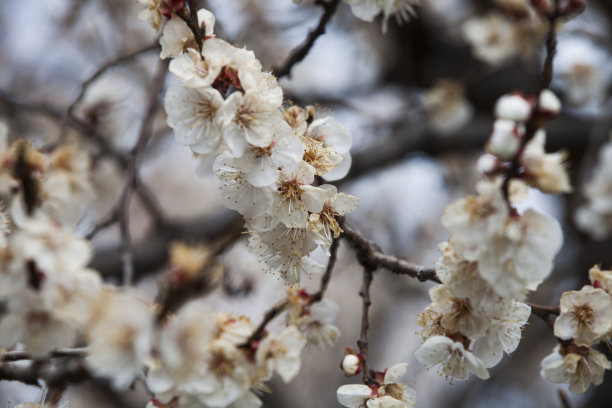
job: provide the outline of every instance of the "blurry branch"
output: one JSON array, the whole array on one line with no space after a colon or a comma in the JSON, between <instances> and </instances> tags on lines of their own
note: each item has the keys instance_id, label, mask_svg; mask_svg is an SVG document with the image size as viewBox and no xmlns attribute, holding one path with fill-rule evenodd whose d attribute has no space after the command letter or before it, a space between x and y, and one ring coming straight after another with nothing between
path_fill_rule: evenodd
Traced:
<instances>
[{"instance_id":1,"label":"blurry branch","mask_svg":"<svg viewBox=\"0 0 612 408\"><path fill-rule=\"evenodd\" d=\"M107 62L97 69L81 86L80 92L76 98L67 109L65 113L61 131L63 135L65 126L65 122L68 118L73 116L74 110L76 107L82 100L89 86L99 78L108 70L113 67L129 62L144 53L159 49L159 44L157 40L154 43L126 54L117 57Z\"/></svg>"},{"instance_id":2,"label":"blurry branch","mask_svg":"<svg viewBox=\"0 0 612 408\"><path fill-rule=\"evenodd\" d=\"M564 408L571 408L571 405L567 396L567 395L564 390L560 389L558 391L558 395L561 403L561 407Z\"/></svg>"},{"instance_id":3,"label":"blurry branch","mask_svg":"<svg viewBox=\"0 0 612 408\"><path fill-rule=\"evenodd\" d=\"M123 275L123 284L128 287L132 282L134 273L131 246L131 240L129 226L129 207L131 196L137 185L138 179L138 168L140 159L145 149L151 134L153 118L159 103L159 96L163 89L168 68L168 62L167 60L160 63L157 71L153 79L153 85L149 97L149 101L147 111L142 122L140 132L136 143L130 152L130 159L127 170L127 178L119 200L118 209L119 224L120 228Z\"/></svg>"},{"instance_id":4,"label":"blurry branch","mask_svg":"<svg viewBox=\"0 0 612 408\"><path fill-rule=\"evenodd\" d=\"M340 220L340 225L344 232L341 236L344 239L356 250L358 260L365 268L369 268L375 270L380 267L387 269L395 274L402 275L407 275L417 279L421 282L430 281L441 283L433 267L427 267L409 262L391 255L385 255L376 244L366 240L360 232L352 228L344 220Z\"/></svg>"},{"instance_id":5,"label":"blurry branch","mask_svg":"<svg viewBox=\"0 0 612 408\"><path fill-rule=\"evenodd\" d=\"M452 136L446 137L441 137L428 132L415 132L410 123L400 123L395 126L394 136L382 142L369 146L362 151L353 153L353 162L350 170L343 182L365 175L374 170L382 169L406 158L411 154L422 153L437 157L447 154L456 153L465 153L471 151L481 151L490 135L492 120L488 115L478 115L468 125ZM550 149L555 150L562 148L570 151L570 160L575 161L583 154L588 142L587 138L578 136L588 131L593 123L562 115L547 125L548 132L547 145Z\"/></svg>"},{"instance_id":6,"label":"blurry branch","mask_svg":"<svg viewBox=\"0 0 612 408\"><path fill-rule=\"evenodd\" d=\"M560 314L560 310L559 306L552 307L550 306L545 306L532 303L526 302L527 305L531 307L532 313L542 319L550 328L554 330L554 321L553 316L556 316Z\"/></svg>"},{"instance_id":7,"label":"blurry branch","mask_svg":"<svg viewBox=\"0 0 612 408\"><path fill-rule=\"evenodd\" d=\"M505 172L502 190L510 211L514 211L514 208L509 199L510 191L509 193L510 181L515 178L520 178L524 169L521 162L521 158L525 148L534 137L539 129L546 123L547 119L540 111L540 96L542 91L550 87L552 81L553 71L553 63L556 52L557 44L557 23L561 16L559 0L553 0L553 9L551 15L542 15L548 19L549 25L546 42L546 56L537 93L535 97L535 102L530 115L525 125L525 134L521 141L520 147L515 154L510 163L510 168Z\"/></svg>"},{"instance_id":8,"label":"blurry branch","mask_svg":"<svg viewBox=\"0 0 612 408\"><path fill-rule=\"evenodd\" d=\"M0 103L15 111L16 113L27 112L44 115L60 123L65 120L67 124L74 128L86 139L88 139L98 146L101 156L106 156L112 159L124 169L128 167L128 159L123 153L115 149L109 141L92 126L77 117L73 114L66 115L59 109L49 104L26 101L17 96L5 91L0 90ZM159 220L161 217L161 211L152 192L143 183L139 182L136 190L147 210L154 219ZM99 227L104 227L112 224L109 219L106 224Z\"/></svg>"},{"instance_id":9,"label":"blurry branch","mask_svg":"<svg viewBox=\"0 0 612 408\"><path fill-rule=\"evenodd\" d=\"M0 380L7 381L18 381L25 384L41 387L40 381L43 381L47 387L62 388L70 384L84 381L90 378L90 376L84 365L83 361L79 359L74 359L67 362L60 367L58 365L45 361L34 361L30 364L26 366L16 366L12 364L0 364Z\"/></svg>"},{"instance_id":10,"label":"blurry branch","mask_svg":"<svg viewBox=\"0 0 612 408\"><path fill-rule=\"evenodd\" d=\"M318 37L319 37L325 33L327 25L337 10L340 0L316 0L315 3L323 8L323 13L316 28L309 32L304 42L292 50L285 62L280 66L273 68L273 73L279 78L286 76L290 76L290 73L294 65L303 60L308 54Z\"/></svg>"},{"instance_id":11,"label":"blurry branch","mask_svg":"<svg viewBox=\"0 0 612 408\"><path fill-rule=\"evenodd\" d=\"M361 288L359 294L362 299L362 312L360 336L357 342L362 359L363 369L363 375L362 380L364 384L369 385L375 381L369 376L368 361L368 340L369 318L369 309L371 305L370 293L370 289L373 279L373 274L376 268L371 265L363 264L363 279Z\"/></svg>"},{"instance_id":12,"label":"blurry branch","mask_svg":"<svg viewBox=\"0 0 612 408\"><path fill-rule=\"evenodd\" d=\"M334 238L330 247L330 255L326 269L321 279L320 287L319 291L314 294L309 303L310 304L318 302L322 300L331 279L333 269L336 263L340 240Z\"/></svg>"},{"instance_id":13,"label":"blurry branch","mask_svg":"<svg viewBox=\"0 0 612 408\"><path fill-rule=\"evenodd\" d=\"M263 338L266 332L265 330L268 323L269 323L276 317L284 311L288 305L287 299L283 299L266 312L262 321L251 336L239 347L245 348L249 348L252 344L257 342Z\"/></svg>"},{"instance_id":14,"label":"blurry branch","mask_svg":"<svg viewBox=\"0 0 612 408\"><path fill-rule=\"evenodd\" d=\"M176 311L186 303L191 300L202 296L217 288L222 283L226 276L226 272L219 262L214 259L220 256L229 249L241 237L244 224L242 218L238 218L224 233L224 236L219 237L213 245L211 259L207 261L201 271L194 277L187 278L185 282L174 282L166 274L166 280L162 280L162 284L158 294L158 302L160 306L157 312L157 319L160 323L168 314ZM243 290L240 286L237 290Z\"/></svg>"},{"instance_id":15,"label":"blurry branch","mask_svg":"<svg viewBox=\"0 0 612 408\"><path fill-rule=\"evenodd\" d=\"M82 358L86 356L87 348L67 348L65 349L60 349L50 352L50 358ZM24 352L20 351L9 351L0 357L0 361L4 363L7 362L12 362L24 360L34 360L30 355Z\"/></svg>"},{"instance_id":16,"label":"blurry branch","mask_svg":"<svg viewBox=\"0 0 612 408\"><path fill-rule=\"evenodd\" d=\"M209 216L189 219L178 222L169 221L160 226L156 233L148 237L141 242L132 245L132 253L134 265L134 279L138 280L156 271L166 263L168 258L168 248L171 242L178 239L185 241L205 241L212 242L217 240L237 223L242 222L242 217L229 210ZM122 265L119 246L98 251L90 266L99 271L104 278L120 278Z\"/></svg>"}]
</instances>

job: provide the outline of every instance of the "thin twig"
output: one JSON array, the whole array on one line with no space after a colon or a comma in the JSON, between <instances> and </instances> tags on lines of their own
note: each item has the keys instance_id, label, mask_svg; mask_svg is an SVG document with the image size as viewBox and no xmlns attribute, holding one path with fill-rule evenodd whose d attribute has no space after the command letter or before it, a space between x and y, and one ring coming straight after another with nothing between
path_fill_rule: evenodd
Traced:
<instances>
[{"instance_id":1,"label":"thin twig","mask_svg":"<svg viewBox=\"0 0 612 408\"><path fill-rule=\"evenodd\" d=\"M130 152L130 159L127 171L127 178L119 200L119 222L121 242L121 254L123 269L123 286L130 286L133 279L134 273L129 225L129 205L132 193L136 187L138 180L138 172L139 160L145 148L150 137L153 118L158 106L159 95L163 88L168 67L168 61L161 62L153 80L153 88L149 96L149 102L147 110L142 123L138 138L136 143Z\"/></svg>"},{"instance_id":2,"label":"thin twig","mask_svg":"<svg viewBox=\"0 0 612 408\"><path fill-rule=\"evenodd\" d=\"M107 62L97 69L81 86L79 94L66 110L65 114L65 118L72 116L73 112L76 107L82 100L89 86L111 68L130 61L142 54L159 48L159 44L157 40L154 43L126 54L121 55ZM64 134L65 127L63 123L61 133Z\"/></svg>"},{"instance_id":3,"label":"thin twig","mask_svg":"<svg viewBox=\"0 0 612 408\"><path fill-rule=\"evenodd\" d=\"M59 349L54 351L50 353L50 358L82 358L86 356L88 348L73 348L71 349ZM2 363L11 362L26 360L33 360L34 358L27 353L20 351L10 351L3 354L0 360Z\"/></svg>"},{"instance_id":4,"label":"thin twig","mask_svg":"<svg viewBox=\"0 0 612 408\"><path fill-rule=\"evenodd\" d=\"M289 56L281 66L273 68L274 74L279 78L289 75L294 65L303 60L308 54L318 37L319 37L325 33L327 25L335 13L340 2L340 0L317 0L315 3L323 8L324 11L316 28L309 32L304 42L292 50Z\"/></svg>"},{"instance_id":5,"label":"thin twig","mask_svg":"<svg viewBox=\"0 0 612 408\"><path fill-rule=\"evenodd\" d=\"M26 366L17 366L13 364L0 364L0 380L9 381L17 381L26 384L41 387L41 381L45 382L48 387L58 387L87 380L90 376L82 360L71 360L60 368L49 362L42 362L34 361L30 364Z\"/></svg>"},{"instance_id":6,"label":"thin twig","mask_svg":"<svg viewBox=\"0 0 612 408\"><path fill-rule=\"evenodd\" d=\"M571 405L567 396L567 395L564 390L560 389L558 391L558 395L561 403L561 407L564 408L571 408Z\"/></svg>"},{"instance_id":7,"label":"thin twig","mask_svg":"<svg viewBox=\"0 0 612 408\"><path fill-rule=\"evenodd\" d=\"M365 239L359 231L352 228L342 219L339 222L344 232L341 237L349 242L352 247L357 251L357 256L360 263L365 266L375 269L381 267L389 270L393 273L400 275L406 275L417 279L421 282L430 281L441 283L435 272L435 268L420 265L409 262L391 255L384 254L377 245Z\"/></svg>"},{"instance_id":8,"label":"thin twig","mask_svg":"<svg viewBox=\"0 0 612 408\"><path fill-rule=\"evenodd\" d=\"M362 359L363 375L362 380L364 384L368 385L375 382L369 375L368 364L368 347L369 311L371 304L370 289L373 279L373 274L374 270L369 266L364 265L362 286L359 294L362 299L362 312L360 336L357 342Z\"/></svg>"},{"instance_id":9,"label":"thin twig","mask_svg":"<svg viewBox=\"0 0 612 408\"><path fill-rule=\"evenodd\" d=\"M557 22L560 17L559 0L554 0L554 8L553 12L548 18L549 25L546 43L546 57L538 87L535 102L530 115L525 125L525 134L521 141L521 145L512 159L509 169L505 172L502 190L510 211L515 211L509 199L510 195L509 191L510 181L514 178L521 178L523 170L521 159L522 155L527 145L535 136L537 132L543 125L547 118L540 113L540 96L542 91L550 87L554 70L553 63L557 45Z\"/></svg>"},{"instance_id":10,"label":"thin twig","mask_svg":"<svg viewBox=\"0 0 612 408\"><path fill-rule=\"evenodd\" d=\"M557 316L560 314L560 310L559 306L554 306L554 307L535 304L530 302L526 302L527 305L531 307L532 313L542 319L550 328L554 330L554 321L552 316Z\"/></svg>"},{"instance_id":11,"label":"thin twig","mask_svg":"<svg viewBox=\"0 0 612 408\"><path fill-rule=\"evenodd\" d=\"M314 294L308 303L311 304L321 301L323 297L331 279L333 269L336 263L340 240L338 239L333 239L330 248L330 255L326 269L321 279L320 287L319 291Z\"/></svg>"},{"instance_id":12,"label":"thin twig","mask_svg":"<svg viewBox=\"0 0 612 408\"><path fill-rule=\"evenodd\" d=\"M266 312L262 321L253 333L245 343L240 346L242 348L250 348L252 344L257 342L263 338L266 332L266 326L276 317L283 312L288 305L287 299L283 299Z\"/></svg>"}]
</instances>

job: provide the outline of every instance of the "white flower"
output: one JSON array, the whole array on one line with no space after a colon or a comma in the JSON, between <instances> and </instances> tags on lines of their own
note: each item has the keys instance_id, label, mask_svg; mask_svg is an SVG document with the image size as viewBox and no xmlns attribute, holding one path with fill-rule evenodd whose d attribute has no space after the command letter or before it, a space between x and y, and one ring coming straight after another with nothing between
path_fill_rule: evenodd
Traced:
<instances>
[{"instance_id":1,"label":"white flower","mask_svg":"<svg viewBox=\"0 0 612 408\"><path fill-rule=\"evenodd\" d=\"M432 88L426 91L423 97L423 104L427 112L428 118L428 124L431 129L438 134L443 135L450 135L462 128L469 122L473 114L473 108L465 98L465 90L461 83L451 80L438 80Z\"/></svg>"},{"instance_id":2,"label":"white flower","mask_svg":"<svg viewBox=\"0 0 612 408\"><path fill-rule=\"evenodd\" d=\"M313 242L318 245L319 242L308 237L311 233L308 229L288 229L279 224L280 228L266 235L265 238L271 245L263 241L257 232L252 231L249 240L249 251L257 255L271 273L277 274L284 278L290 286L299 282L302 272L308 276L314 273L323 273L324 266L311 259L306 251L311 248Z\"/></svg>"},{"instance_id":3,"label":"white flower","mask_svg":"<svg viewBox=\"0 0 612 408\"><path fill-rule=\"evenodd\" d=\"M151 346L153 329L153 315L151 306L138 298L131 292L114 293L110 292L96 300L97 308L90 322L87 332L90 348L90 352L86 360L93 373L111 377L116 388L125 388L129 386L135 377L141 373L145 357L149 354Z\"/></svg>"},{"instance_id":4,"label":"white flower","mask_svg":"<svg viewBox=\"0 0 612 408\"><path fill-rule=\"evenodd\" d=\"M365 385L355 384L344 385L338 388L337 393L337 398L340 404L349 408L407 408L415 406L415 391L411 388L404 384L397 383L400 377L404 375L407 369L407 363L402 363L392 366L383 373L376 374L383 376L380 386L374 386L370 387Z\"/></svg>"},{"instance_id":5,"label":"white flower","mask_svg":"<svg viewBox=\"0 0 612 408\"><path fill-rule=\"evenodd\" d=\"M331 243L331 238L338 238L342 232L343 232L335 218L336 215L343 216L346 214L354 212L359 206L359 200L357 197L343 193L338 193L335 186L326 184L319 187L329 192L330 198L324 204L322 210L318 213L309 215L309 225L312 230L322 233L326 240Z\"/></svg>"},{"instance_id":6,"label":"white flower","mask_svg":"<svg viewBox=\"0 0 612 408\"><path fill-rule=\"evenodd\" d=\"M219 179L221 183L220 188L223 202L230 208L235 210L248 217L253 217L265 214L273 203L272 192L270 188L257 188L248 183L246 179L247 175L239 169L235 157L234 159L228 151L218 156L213 165L213 170L215 174Z\"/></svg>"},{"instance_id":7,"label":"white flower","mask_svg":"<svg viewBox=\"0 0 612 408\"><path fill-rule=\"evenodd\" d=\"M41 212L37 210L31 217L26 214L19 198L12 201L11 212L14 223L18 228L11 238L14 257L24 260L31 260L36 263L36 267L44 273L52 274L60 272L67 272L81 270L90 261L92 254L89 242L78 238L65 230L58 224Z\"/></svg>"},{"instance_id":8,"label":"white flower","mask_svg":"<svg viewBox=\"0 0 612 408\"><path fill-rule=\"evenodd\" d=\"M439 285L430 289L429 294L433 304L436 309L442 315L440 323L447 333L452 334L459 333L469 338L477 338L484 334L489 322L489 317L473 306L470 298L460 298L454 297L450 290L445 285Z\"/></svg>"},{"instance_id":9,"label":"white flower","mask_svg":"<svg viewBox=\"0 0 612 408\"><path fill-rule=\"evenodd\" d=\"M558 221L546 215L539 213L532 209L529 209L521 216L508 219L502 235L494 237L483 247L479 261L479 273L488 282L498 295L507 298L518 298L527 290L534 290L552 271L554 256L562 246L562 232Z\"/></svg>"},{"instance_id":10,"label":"white flower","mask_svg":"<svg viewBox=\"0 0 612 408\"><path fill-rule=\"evenodd\" d=\"M293 316L293 318L288 318L288 324L292 324L299 328L306 338L309 344L317 345L321 350L325 347L332 347L340 335L339 329L333 324L338 313L338 305L329 299L325 298L320 301L301 309L301 313L297 316Z\"/></svg>"},{"instance_id":11,"label":"white flower","mask_svg":"<svg viewBox=\"0 0 612 408\"><path fill-rule=\"evenodd\" d=\"M612 296L612 271L608 270L601 270L599 265L594 265L589 271L589 278L593 287L602 289Z\"/></svg>"},{"instance_id":12,"label":"white flower","mask_svg":"<svg viewBox=\"0 0 612 408\"><path fill-rule=\"evenodd\" d=\"M524 136L524 126L514 121L506 119L497 119L493 125L493 131L488 142L486 147L488 152L498 157L503 160L509 160L514 157L521 145L521 140Z\"/></svg>"},{"instance_id":13,"label":"white flower","mask_svg":"<svg viewBox=\"0 0 612 408\"><path fill-rule=\"evenodd\" d=\"M168 21L164 27L162 36L159 41L161 46L160 58L163 59L174 57L180 54L186 48L195 48L198 46L194 43L194 37L193 33L187 24L181 18L173 18Z\"/></svg>"},{"instance_id":14,"label":"white flower","mask_svg":"<svg viewBox=\"0 0 612 408\"><path fill-rule=\"evenodd\" d=\"M516 41L513 22L510 21L497 12L492 12L487 15L482 17L472 17L465 22L462 27L462 32L463 36L472 47L473 54L479 59L491 65L500 65L513 57L519 53L519 43Z\"/></svg>"},{"instance_id":15,"label":"white flower","mask_svg":"<svg viewBox=\"0 0 612 408\"><path fill-rule=\"evenodd\" d=\"M503 119L520 122L526 122L530 115L532 107L530 102L520 95L514 94L507 94L498 99L495 106L495 114L498 118Z\"/></svg>"},{"instance_id":16,"label":"white flower","mask_svg":"<svg viewBox=\"0 0 612 408\"><path fill-rule=\"evenodd\" d=\"M420 0L383 0L382 8L383 12L383 24L382 29L383 33L387 33L388 24L388 20L392 15L395 16L396 22L401 25L402 23L407 22L412 18L416 16L416 12L414 6L420 4Z\"/></svg>"},{"instance_id":17,"label":"white flower","mask_svg":"<svg viewBox=\"0 0 612 408\"><path fill-rule=\"evenodd\" d=\"M593 344L600 338L608 333L612 328L612 299L604 290L591 287L592 286L585 286L579 291L569 291L562 294L560 301L560 314L555 322L554 329L555 336L563 340L573 339L577 345L589 346Z\"/></svg>"},{"instance_id":18,"label":"white flower","mask_svg":"<svg viewBox=\"0 0 612 408\"><path fill-rule=\"evenodd\" d=\"M260 103L260 98L255 90L244 94L237 92L232 93L226 100L220 114L223 119L224 131L224 139L235 157L241 157L249 144L255 146L264 148L270 145L273 139L274 134L278 132L280 126L287 125L282 119L281 112L275 109L271 110L266 106Z\"/></svg>"},{"instance_id":19,"label":"white flower","mask_svg":"<svg viewBox=\"0 0 612 408\"><path fill-rule=\"evenodd\" d=\"M590 233L594 239L602 240L608 236L612 227L612 143L606 142L600 149L598 162L595 168L591 179L586 185L584 191L589 203L578 209L575 215L576 221L580 228Z\"/></svg>"},{"instance_id":20,"label":"white flower","mask_svg":"<svg viewBox=\"0 0 612 408\"><path fill-rule=\"evenodd\" d=\"M269 335L264 338L258 346L255 356L258 365L267 365L269 369L278 372L285 383L289 382L298 374L301 364L300 355L303 348L306 343L306 340L299 330L294 326L290 326L277 335Z\"/></svg>"},{"instance_id":21,"label":"white flower","mask_svg":"<svg viewBox=\"0 0 612 408\"><path fill-rule=\"evenodd\" d=\"M503 356L503 352L509 354L517 348L520 341L522 327L526 324L532 309L525 304L517 301L502 302L504 311L497 316L493 317L490 325L485 336L478 340L474 347L474 354L479 357L487 368L497 365Z\"/></svg>"},{"instance_id":22,"label":"white flower","mask_svg":"<svg viewBox=\"0 0 612 408\"><path fill-rule=\"evenodd\" d=\"M318 213L322 210L325 203L329 198L329 192L321 188L315 187L310 185L314 180L314 169L309 165L301 161L293 172L281 170L274 195L274 203L271 209L270 214L276 218L289 228L301 228L306 227L308 223L309 213Z\"/></svg>"},{"instance_id":23,"label":"white flower","mask_svg":"<svg viewBox=\"0 0 612 408\"><path fill-rule=\"evenodd\" d=\"M206 37L212 36L214 32L214 28L216 21L216 19L213 13L206 9L199 9L197 12L198 23L200 27L204 28L204 33Z\"/></svg>"},{"instance_id":24,"label":"white flower","mask_svg":"<svg viewBox=\"0 0 612 408\"><path fill-rule=\"evenodd\" d=\"M352 138L348 130L336 124L332 117L327 117L315 120L308 126L308 137L323 143L324 147L328 148L333 151L341 155L343 159L335 168L327 172L324 176L325 180L332 181L338 180L344 178L348 172L352 163L352 159L349 151L352 145Z\"/></svg>"},{"instance_id":25,"label":"white flower","mask_svg":"<svg viewBox=\"0 0 612 408\"><path fill-rule=\"evenodd\" d=\"M76 326L72 323L59 318L40 298L37 294L29 290L25 290L10 299L6 303L7 310L0 319L0 346L11 347L18 342L23 343L26 352L36 357L41 357L56 348L72 346L76 340L77 330Z\"/></svg>"},{"instance_id":26,"label":"white flower","mask_svg":"<svg viewBox=\"0 0 612 408\"><path fill-rule=\"evenodd\" d=\"M236 165L241 169L246 176L246 181L255 187L263 187L273 185L277 180L281 169L290 172L294 170L300 162L304 153L304 149L300 140L292 135L288 125L283 121L274 135L270 145L263 147L249 145L241 156L235 160Z\"/></svg>"},{"instance_id":27,"label":"white flower","mask_svg":"<svg viewBox=\"0 0 612 408\"><path fill-rule=\"evenodd\" d=\"M362 364L361 360L357 355L353 354L346 354L341 363L341 368L346 376L353 376L361 371L361 364Z\"/></svg>"},{"instance_id":28,"label":"white flower","mask_svg":"<svg viewBox=\"0 0 612 408\"><path fill-rule=\"evenodd\" d=\"M73 144L66 144L55 149L51 154L50 165L42 181L42 190L41 194L43 201L41 207L42 211L49 215L55 220L66 226L75 225L83 215L86 206L94 196L94 192L91 180L91 158L85 150Z\"/></svg>"},{"instance_id":29,"label":"white flower","mask_svg":"<svg viewBox=\"0 0 612 408\"><path fill-rule=\"evenodd\" d=\"M557 115L561 112L562 106L560 101L556 95L552 91L548 89L544 89L540 94L539 101L539 110L540 110L548 114L553 116Z\"/></svg>"},{"instance_id":30,"label":"white flower","mask_svg":"<svg viewBox=\"0 0 612 408\"><path fill-rule=\"evenodd\" d=\"M542 361L541 366L541 375L554 384L569 383L569 390L574 393L585 393L591 385L600 385L603 381L604 371L611 369L612 365L605 355L591 348L574 346L564 347L556 346L553 352Z\"/></svg>"},{"instance_id":31,"label":"white flower","mask_svg":"<svg viewBox=\"0 0 612 408\"><path fill-rule=\"evenodd\" d=\"M533 186L546 193L570 193L572 189L565 164L566 153L560 152L547 154L544 150L546 135L544 130L539 130L532 139L526 146L521 156L521 162L526 170L526 180Z\"/></svg>"},{"instance_id":32,"label":"white flower","mask_svg":"<svg viewBox=\"0 0 612 408\"><path fill-rule=\"evenodd\" d=\"M442 225L449 231L454 250L463 258L471 262L478 261L480 255L492 237L498 235L502 232L508 217L508 209L501 192L499 179L494 182L481 182L476 186L480 196L471 196L455 201L446 208L441 219Z\"/></svg>"},{"instance_id":33,"label":"white flower","mask_svg":"<svg viewBox=\"0 0 612 408\"><path fill-rule=\"evenodd\" d=\"M168 117L168 124L174 131L175 138L179 143L189 146L194 152L202 154L210 153L220 146L223 134L218 114L223 104L223 99L219 92L211 88L186 88L178 86L168 88L165 98L165 106Z\"/></svg>"},{"instance_id":34,"label":"white flower","mask_svg":"<svg viewBox=\"0 0 612 408\"><path fill-rule=\"evenodd\" d=\"M465 349L464 345L460 342L456 341L444 336L433 336L426 340L415 352L415 357L421 362L427 365L432 366L442 364L441 371L447 378L463 380L468 378L468 370L472 372L478 377L482 379L489 379L489 374L481 360L470 351Z\"/></svg>"}]
</instances>

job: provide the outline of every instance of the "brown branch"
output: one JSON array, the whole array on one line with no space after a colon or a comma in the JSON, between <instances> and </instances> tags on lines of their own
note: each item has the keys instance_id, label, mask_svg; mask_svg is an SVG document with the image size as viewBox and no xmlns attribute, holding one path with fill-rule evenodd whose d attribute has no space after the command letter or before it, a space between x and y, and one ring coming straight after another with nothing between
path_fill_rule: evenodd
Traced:
<instances>
[{"instance_id":1,"label":"brown branch","mask_svg":"<svg viewBox=\"0 0 612 408\"><path fill-rule=\"evenodd\" d=\"M312 304L318 302L322 300L331 279L333 269L336 263L340 240L338 239L333 239L330 248L330 255L326 269L321 279L319 291L314 294L313 295L308 304Z\"/></svg>"},{"instance_id":2,"label":"brown branch","mask_svg":"<svg viewBox=\"0 0 612 408\"><path fill-rule=\"evenodd\" d=\"M107 62L97 69L81 86L79 94L66 110L65 118L71 117L75 108L82 100L88 87L108 70L113 67L129 62L142 54L159 48L159 44L157 40L154 43L126 54L121 55ZM62 126L62 134L64 130L64 126Z\"/></svg>"},{"instance_id":3,"label":"brown branch","mask_svg":"<svg viewBox=\"0 0 612 408\"><path fill-rule=\"evenodd\" d=\"M26 366L18 366L11 364L0 364L0 380L5 381L17 381L26 384L41 387L40 381L46 382L47 387L63 387L69 384L81 382L90 378L90 374L85 367L82 360L70 360L61 368L49 362L41 362L35 361Z\"/></svg>"},{"instance_id":4,"label":"brown branch","mask_svg":"<svg viewBox=\"0 0 612 408\"><path fill-rule=\"evenodd\" d=\"M527 305L531 307L532 314L537 316L543 320L549 327L554 330L554 320L551 316L556 316L560 314L560 310L559 306L554 306L554 307L535 304L530 302L526 302Z\"/></svg>"},{"instance_id":5,"label":"brown branch","mask_svg":"<svg viewBox=\"0 0 612 408\"><path fill-rule=\"evenodd\" d=\"M324 11L316 28L309 32L304 42L292 50L289 56L283 64L283 65L273 68L274 74L279 78L286 76L290 76L290 73L294 65L303 60L307 56L317 39L319 37L325 33L327 25L337 10L340 0L317 0L315 4L320 5Z\"/></svg>"},{"instance_id":6,"label":"brown branch","mask_svg":"<svg viewBox=\"0 0 612 408\"><path fill-rule=\"evenodd\" d=\"M130 152L130 159L127 170L127 178L122 192L120 196L118 207L119 215L119 222L121 242L121 255L123 267L123 284L126 286L131 285L134 273L129 225L129 206L132 193L136 187L138 180L138 169L140 157L144 151L150 137L153 118L158 106L159 100L159 95L163 89L169 61L162 61L153 79L153 87L149 95L149 101L146 113L142 122L138 138L136 143Z\"/></svg>"},{"instance_id":7,"label":"brown branch","mask_svg":"<svg viewBox=\"0 0 612 408\"><path fill-rule=\"evenodd\" d=\"M73 349L59 349L54 351L50 353L50 358L82 358L86 356L87 350L86 348L75 348ZM26 360L35 360L30 355L24 352L18 351L10 351L1 356L0 361L4 363L8 362L12 362Z\"/></svg>"},{"instance_id":8,"label":"brown branch","mask_svg":"<svg viewBox=\"0 0 612 408\"><path fill-rule=\"evenodd\" d=\"M505 173L502 188L506 201L511 212L515 210L509 200L510 195L509 190L510 181L514 178L521 178L523 169L520 159L527 145L532 139L548 118L539 111L540 105L540 96L543 90L549 88L552 80L553 72L553 63L557 45L557 23L561 15L559 7L559 0L554 0L553 5L554 9L551 15L547 16L549 25L546 43L546 57L542 72L534 105L532 109L531 114L525 125L525 134L521 141L521 145L514 156L510 164L510 168Z\"/></svg>"},{"instance_id":9,"label":"brown branch","mask_svg":"<svg viewBox=\"0 0 612 408\"><path fill-rule=\"evenodd\" d=\"M371 305L370 289L373 279L373 273L375 269L368 265L364 265L362 286L359 294L363 301L362 304L362 312L360 336L357 342L362 360L363 375L362 380L364 384L369 385L376 382L369 376L368 361L368 349L369 309Z\"/></svg>"},{"instance_id":10,"label":"brown branch","mask_svg":"<svg viewBox=\"0 0 612 408\"><path fill-rule=\"evenodd\" d=\"M561 407L564 408L571 408L571 405L567 396L567 395L564 390L560 389L558 391L558 395L561 403Z\"/></svg>"},{"instance_id":11,"label":"brown branch","mask_svg":"<svg viewBox=\"0 0 612 408\"><path fill-rule=\"evenodd\" d=\"M283 312L288 305L287 299L283 299L266 312L262 321L253 333L247 340L247 341L239 347L244 348L250 348L252 344L257 342L265 336L266 332L266 326L276 317Z\"/></svg>"},{"instance_id":12,"label":"brown branch","mask_svg":"<svg viewBox=\"0 0 612 408\"><path fill-rule=\"evenodd\" d=\"M373 269L380 267L387 269L393 273L400 275L406 275L417 279L421 282L430 281L441 283L433 267L427 267L409 262L393 256L384 254L377 245L365 239L359 231L352 228L341 218L340 224L344 232L341 237L349 242L349 243L356 251L359 262L366 267Z\"/></svg>"}]
</instances>

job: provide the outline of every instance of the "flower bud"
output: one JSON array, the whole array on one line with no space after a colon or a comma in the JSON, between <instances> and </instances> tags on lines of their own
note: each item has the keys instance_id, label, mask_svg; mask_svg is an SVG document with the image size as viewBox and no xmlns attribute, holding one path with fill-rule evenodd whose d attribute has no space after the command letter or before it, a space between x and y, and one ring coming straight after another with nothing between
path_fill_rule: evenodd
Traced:
<instances>
[{"instance_id":1,"label":"flower bud","mask_svg":"<svg viewBox=\"0 0 612 408\"><path fill-rule=\"evenodd\" d=\"M531 112L531 104L524 97L514 94L512 95L504 95L497 100L495 107L495 115L499 118L523 122L527 120Z\"/></svg>"},{"instance_id":2,"label":"flower bud","mask_svg":"<svg viewBox=\"0 0 612 408\"><path fill-rule=\"evenodd\" d=\"M524 127L511 120L499 119L494 122L493 131L487 145L487 151L503 160L509 160L514 156L520 147L520 142L524 132Z\"/></svg>"},{"instance_id":3,"label":"flower bud","mask_svg":"<svg viewBox=\"0 0 612 408\"><path fill-rule=\"evenodd\" d=\"M358 374L361 370L361 361L360 357L354 354L346 354L341 364L341 367L346 377Z\"/></svg>"},{"instance_id":4,"label":"flower bud","mask_svg":"<svg viewBox=\"0 0 612 408\"><path fill-rule=\"evenodd\" d=\"M539 101L539 111L548 116L554 116L558 115L561 111L561 103L557 96L553 92L548 89L544 89L540 94Z\"/></svg>"}]
</instances>

